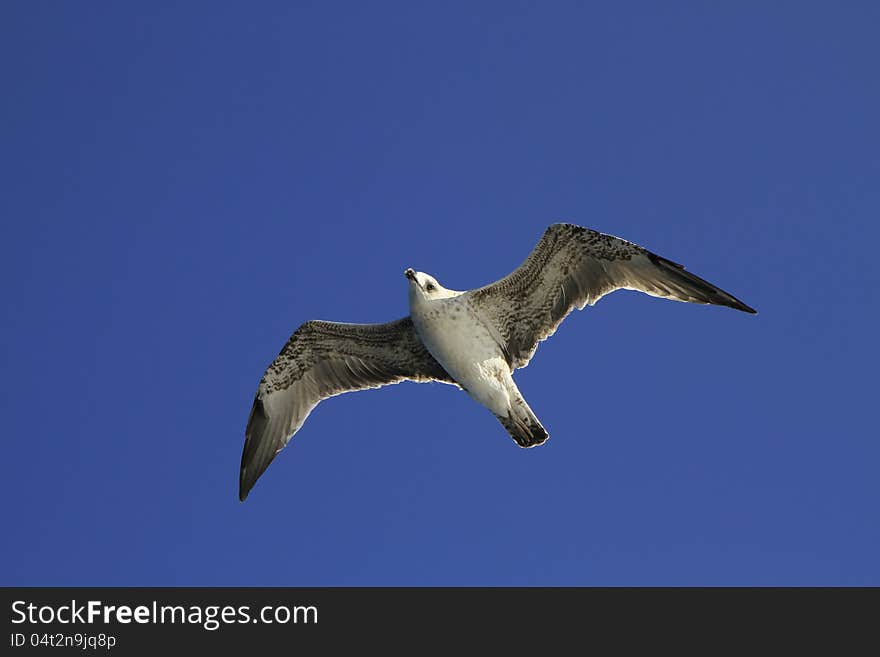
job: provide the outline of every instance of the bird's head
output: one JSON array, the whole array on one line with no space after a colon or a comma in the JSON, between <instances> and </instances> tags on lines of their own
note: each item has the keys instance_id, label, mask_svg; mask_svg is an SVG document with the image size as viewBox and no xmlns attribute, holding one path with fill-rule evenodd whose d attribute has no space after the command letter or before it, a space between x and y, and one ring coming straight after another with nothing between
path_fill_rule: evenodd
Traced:
<instances>
[{"instance_id":1,"label":"bird's head","mask_svg":"<svg viewBox=\"0 0 880 657\"><path fill-rule=\"evenodd\" d=\"M445 288L431 275L408 268L404 273L409 282L409 293L411 302L417 300L433 300L458 296L456 292Z\"/></svg>"}]
</instances>

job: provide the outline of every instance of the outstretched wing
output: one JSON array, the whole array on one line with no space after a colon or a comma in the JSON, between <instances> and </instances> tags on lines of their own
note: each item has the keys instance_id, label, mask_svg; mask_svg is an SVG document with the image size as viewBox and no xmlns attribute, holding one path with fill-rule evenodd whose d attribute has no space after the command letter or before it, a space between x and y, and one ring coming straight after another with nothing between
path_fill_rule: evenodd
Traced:
<instances>
[{"instance_id":1,"label":"outstretched wing","mask_svg":"<svg viewBox=\"0 0 880 657\"><path fill-rule=\"evenodd\" d=\"M323 399L346 392L378 387L407 380L420 382L439 381L451 384L455 382L425 348L415 331L411 319L407 317L393 322L382 324L346 324L314 320L305 323L295 331L277 357L268 367L259 385L247 425L240 472L240 498L243 502L256 481L302 425L313 408Z\"/></svg>"},{"instance_id":2,"label":"outstretched wing","mask_svg":"<svg viewBox=\"0 0 880 657\"><path fill-rule=\"evenodd\" d=\"M574 308L581 309L587 304L592 305L605 295L619 289L637 290L651 295L685 302L720 305L751 313L757 312L725 291L684 270L683 266L656 255L637 245L613 236L570 224L554 224L549 227L525 262L508 276L487 286L469 292L471 302L482 316L494 325L512 369L526 366L540 342L553 334L560 323Z\"/></svg>"}]
</instances>

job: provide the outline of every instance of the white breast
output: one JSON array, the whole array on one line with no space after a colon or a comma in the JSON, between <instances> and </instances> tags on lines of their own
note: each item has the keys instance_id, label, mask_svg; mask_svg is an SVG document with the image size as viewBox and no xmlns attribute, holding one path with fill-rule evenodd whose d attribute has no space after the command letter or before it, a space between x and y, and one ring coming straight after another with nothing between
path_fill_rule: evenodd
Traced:
<instances>
[{"instance_id":1,"label":"white breast","mask_svg":"<svg viewBox=\"0 0 880 657\"><path fill-rule=\"evenodd\" d=\"M506 397L503 393L503 378L509 377L509 370L498 345L483 322L474 315L463 298L455 298L420 303L411 308L411 315L416 329L425 346L438 362L478 401L491 407L496 405L494 397L502 395L506 404Z\"/></svg>"}]
</instances>

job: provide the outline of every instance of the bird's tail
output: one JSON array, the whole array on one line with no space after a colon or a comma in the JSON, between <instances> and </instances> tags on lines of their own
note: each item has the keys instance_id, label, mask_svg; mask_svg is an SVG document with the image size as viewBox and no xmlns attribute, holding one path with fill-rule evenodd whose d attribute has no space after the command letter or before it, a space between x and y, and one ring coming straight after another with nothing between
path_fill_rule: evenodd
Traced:
<instances>
[{"instance_id":1,"label":"bird's tail","mask_svg":"<svg viewBox=\"0 0 880 657\"><path fill-rule=\"evenodd\" d=\"M549 435L528 405L520 396L518 399L513 400L506 416L496 414L496 416L517 444L524 448L532 447L542 444L548 439Z\"/></svg>"}]
</instances>

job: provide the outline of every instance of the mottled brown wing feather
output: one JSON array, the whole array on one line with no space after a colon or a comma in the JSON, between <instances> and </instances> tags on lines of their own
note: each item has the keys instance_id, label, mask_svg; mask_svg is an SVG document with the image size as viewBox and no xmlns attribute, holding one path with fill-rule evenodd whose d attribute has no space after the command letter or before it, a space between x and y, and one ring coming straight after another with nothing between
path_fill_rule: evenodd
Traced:
<instances>
[{"instance_id":1,"label":"mottled brown wing feather","mask_svg":"<svg viewBox=\"0 0 880 657\"><path fill-rule=\"evenodd\" d=\"M471 302L480 314L496 327L511 369L526 366L540 342L553 334L560 323L574 309L593 304L605 295L619 289L637 290L651 295L685 302L720 305L751 313L756 311L726 292L685 270L683 266L656 255L637 245L616 237L571 224L554 224L549 227L525 262L508 276L494 283L469 292Z\"/></svg>"},{"instance_id":2,"label":"mottled brown wing feather","mask_svg":"<svg viewBox=\"0 0 880 657\"><path fill-rule=\"evenodd\" d=\"M322 400L342 393L397 383L407 380L419 382L438 381L451 384L456 383L426 350L415 331L410 317L384 324L345 324L314 320L305 323L295 331L275 360L269 365L259 385L247 425L240 472L240 500L244 500L259 477L302 425L313 408Z\"/></svg>"}]
</instances>

